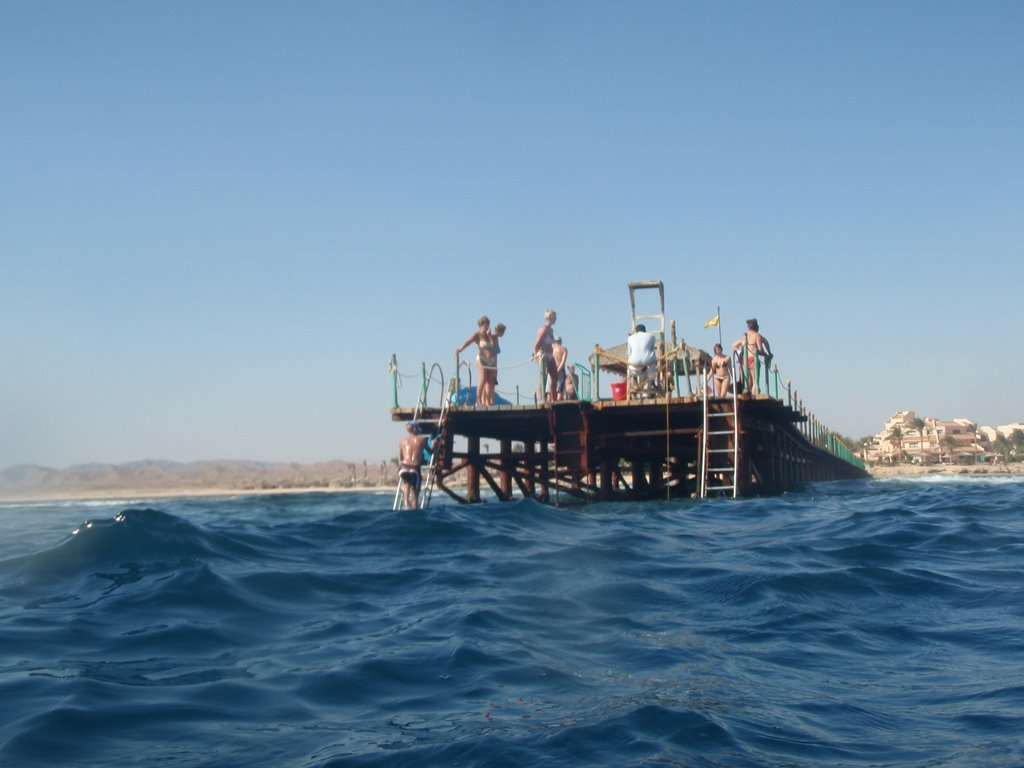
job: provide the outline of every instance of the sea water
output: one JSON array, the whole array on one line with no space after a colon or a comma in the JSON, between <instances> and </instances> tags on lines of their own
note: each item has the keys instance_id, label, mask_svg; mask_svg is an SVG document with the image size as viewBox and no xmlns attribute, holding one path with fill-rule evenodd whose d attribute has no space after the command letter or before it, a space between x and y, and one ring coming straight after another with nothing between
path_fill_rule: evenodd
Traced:
<instances>
[{"instance_id":1,"label":"sea water","mask_svg":"<svg viewBox=\"0 0 1024 768\"><path fill-rule=\"evenodd\" d=\"M966 479L824 483L779 498L603 504L561 509L529 500L468 506L441 501L424 511L391 512L391 494L249 496L108 503L0 505L0 766L26 766L1017 766L1024 762L1024 480Z\"/></svg>"}]
</instances>

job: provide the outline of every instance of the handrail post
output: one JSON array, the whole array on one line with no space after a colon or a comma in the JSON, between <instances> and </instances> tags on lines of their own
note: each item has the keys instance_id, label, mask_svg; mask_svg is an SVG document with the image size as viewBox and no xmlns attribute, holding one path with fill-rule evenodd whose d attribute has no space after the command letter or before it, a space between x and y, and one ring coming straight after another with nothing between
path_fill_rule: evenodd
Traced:
<instances>
[{"instance_id":1,"label":"handrail post","mask_svg":"<svg viewBox=\"0 0 1024 768\"><path fill-rule=\"evenodd\" d=\"M685 354L685 340L680 343L677 338L676 325L675 319L671 323L671 343L673 351L672 370L674 389L678 396L682 395L679 383L679 356L680 348ZM684 363L684 371L685 369L685 361Z\"/></svg>"},{"instance_id":2,"label":"handrail post","mask_svg":"<svg viewBox=\"0 0 1024 768\"><path fill-rule=\"evenodd\" d=\"M689 397L693 395L693 385L691 381L691 376L689 366L689 361L688 348L684 339L682 342L683 364L683 368L687 383L688 393Z\"/></svg>"},{"instance_id":3,"label":"handrail post","mask_svg":"<svg viewBox=\"0 0 1024 768\"><path fill-rule=\"evenodd\" d=\"M460 354L456 352L455 357L455 394L455 404L458 405L459 403L461 392L461 365Z\"/></svg>"},{"instance_id":4,"label":"handrail post","mask_svg":"<svg viewBox=\"0 0 1024 768\"><path fill-rule=\"evenodd\" d=\"M396 355L392 353L389 363L389 370L391 371L393 379L393 408L398 409L398 367Z\"/></svg>"},{"instance_id":5,"label":"handrail post","mask_svg":"<svg viewBox=\"0 0 1024 768\"><path fill-rule=\"evenodd\" d=\"M427 370L425 362L421 362L421 374L422 380L420 398L419 402L426 406L427 380Z\"/></svg>"},{"instance_id":6,"label":"handrail post","mask_svg":"<svg viewBox=\"0 0 1024 768\"><path fill-rule=\"evenodd\" d=\"M589 402L592 400L592 375L590 369L584 364L580 362L573 363L576 372L579 379L579 383L576 387L577 400Z\"/></svg>"},{"instance_id":7,"label":"handrail post","mask_svg":"<svg viewBox=\"0 0 1024 768\"><path fill-rule=\"evenodd\" d=\"M517 383L516 386L516 404L517 406L521 404L520 401L520 387Z\"/></svg>"}]
</instances>

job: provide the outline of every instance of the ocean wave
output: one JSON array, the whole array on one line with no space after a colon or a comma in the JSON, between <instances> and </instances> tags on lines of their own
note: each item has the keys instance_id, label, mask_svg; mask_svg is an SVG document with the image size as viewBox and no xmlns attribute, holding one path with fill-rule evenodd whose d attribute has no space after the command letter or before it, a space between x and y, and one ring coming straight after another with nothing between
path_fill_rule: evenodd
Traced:
<instances>
[{"instance_id":1,"label":"ocean wave","mask_svg":"<svg viewBox=\"0 0 1024 768\"><path fill-rule=\"evenodd\" d=\"M389 498L371 494L165 500L148 507L125 505L83 524L71 524L77 509L6 511L6 558L0 561L0 692L14 715L0 725L0 760L4 765L199 766L670 765L808 768L823 765L1018 765L1024 753L1020 713L1024 703L1024 619L1019 569L1024 547L1024 488L1017 484L970 483L824 483L775 499L600 504L562 509L525 500L392 513Z\"/></svg>"},{"instance_id":2,"label":"ocean wave","mask_svg":"<svg viewBox=\"0 0 1024 768\"><path fill-rule=\"evenodd\" d=\"M993 485L1024 485L1024 474L985 474L964 472L963 474L938 473L874 478L871 482L885 485L892 484L911 484L937 485L949 484L958 485L962 484Z\"/></svg>"},{"instance_id":3,"label":"ocean wave","mask_svg":"<svg viewBox=\"0 0 1024 768\"><path fill-rule=\"evenodd\" d=\"M82 509L122 508L152 504L156 499L141 497L139 498L105 499L79 499L57 500L23 501L24 502L12 501L0 502L0 510Z\"/></svg>"}]
</instances>

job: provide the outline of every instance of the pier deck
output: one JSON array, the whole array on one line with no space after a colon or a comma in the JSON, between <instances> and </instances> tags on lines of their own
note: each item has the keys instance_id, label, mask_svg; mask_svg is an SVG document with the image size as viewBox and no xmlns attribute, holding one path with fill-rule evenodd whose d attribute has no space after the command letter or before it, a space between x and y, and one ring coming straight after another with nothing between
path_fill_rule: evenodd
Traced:
<instances>
[{"instance_id":1,"label":"pier deck","mask_svg":"<svg viewBox=\"0 0 1024 768\"><path fill-rule=\"evenodd\" d=\"M500 500L511 500L516 489L525 496L557 502L627 499L688 498L700 495L702 476L707 472L700 461L705 429L704 402L698 397L664 397L648 399L577 401L489 407L451 406L444 415L435 479L437 487L459 502L479 502L483 480ZM738 444L729 439L730 455L735 458L734 482L737 496L776 495L806 482L867 477L865 470L827 450L825 437L812 432L806 416L780 400L764 395L739 397L734 416L732 399L708 401L709 412L719 414L722 424L732 430L738 417ZM418 419L427 431L442 418L441 408L428 408L419 412ZM392 408L392 421L410 421L415 413L412 409ZM498 443L498 453L481 451L483 439ZM465 483L453 483L453 476L464 471Z\"/></svg>"}]
</instances>

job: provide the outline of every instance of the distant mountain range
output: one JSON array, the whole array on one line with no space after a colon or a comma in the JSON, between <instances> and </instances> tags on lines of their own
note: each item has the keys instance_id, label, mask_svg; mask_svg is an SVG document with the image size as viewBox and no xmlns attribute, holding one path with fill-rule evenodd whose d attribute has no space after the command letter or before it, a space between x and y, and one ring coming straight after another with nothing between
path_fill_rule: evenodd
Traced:
<instances>
[{"instance_id":1,"label":"distant mountain range","mask_svg":"<svg viewBox=\"0 0 1024 768\"><path fill-rule=\"evenodd\" d=\"M17 465L0 471L0 499L57 498L80 495L93 497L105 494L217 491L244 491L301 488L342 488L357 485L391 484L397 479L396 466L341 461L307 464L225 460L188 463L154 460L147 460L121 464L80 464L60 470L37 465Z\"/></svg>"}]
</instances>

